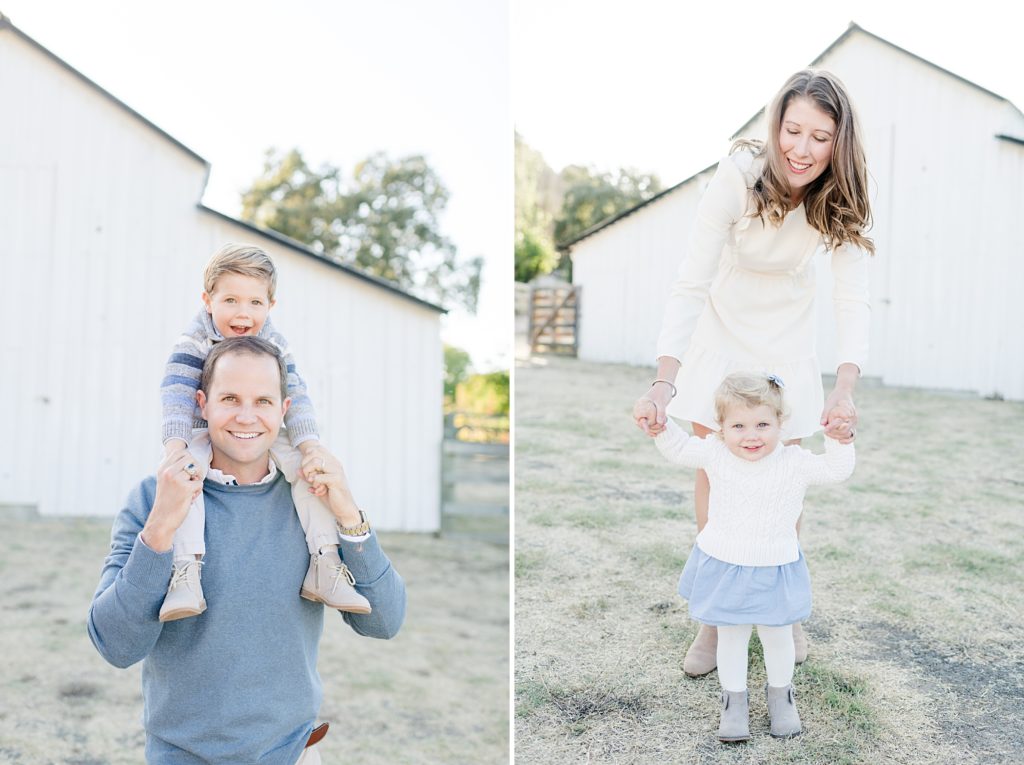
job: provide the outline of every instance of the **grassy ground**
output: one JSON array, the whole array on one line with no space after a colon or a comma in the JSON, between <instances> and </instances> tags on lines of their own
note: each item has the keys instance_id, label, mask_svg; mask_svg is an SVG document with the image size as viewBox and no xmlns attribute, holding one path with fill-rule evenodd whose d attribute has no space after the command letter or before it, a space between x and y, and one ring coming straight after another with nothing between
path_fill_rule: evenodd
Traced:
<instances>
[{"instance_id":1,"label":"grassy ground","mask_svg":"<svg viewBox=\"0 0 1024 765\"><path fill-rule=\"evenodd\" d=\"M457 533L440 537L383 533L382 545L407 583L409 603L405 627L392 642L359 638L339 618L327 619L318 665L326 687L320 719L332 722L331 731L321 746L324 763L508 763L508 547ZM140 666L118 671L101 660L87 637L84 620L109 542L110 519L20 519L0 511L0 536L5 550L0 560L0 762L27 765L137 765L143 762L144 737L141 725ZM358 733L345 739L343 729L351 723Z\"/></svg>"},{"instance_id":2,"label":"grassy ground","mask_svg":"<svg viewBox=\"0 0 1024 765\"><path fill-rule=\"evenodd\" d=\"M717 742L718 674L691 680L681 672L682 657L696 629L674 587L694 538L691 471L669 466L629 418L632 402L648 385L653 370L555 359L523 363L516 371L516 709L516 763L811 763L823 765L973 763L1020 763L1024 746L1020 711L1024 698L1024 462L1024 405L862 384L857 397L860 414L857 472L841 487L813 487L807 497L802 536L814 583L814 612L806 626L812 650L794 679L806 733L786 742L768 737L760 646L752 640L750 672L752 741L726 746ZM804 443L821 452L821 435Z\"/></svg>"}]
</instances>

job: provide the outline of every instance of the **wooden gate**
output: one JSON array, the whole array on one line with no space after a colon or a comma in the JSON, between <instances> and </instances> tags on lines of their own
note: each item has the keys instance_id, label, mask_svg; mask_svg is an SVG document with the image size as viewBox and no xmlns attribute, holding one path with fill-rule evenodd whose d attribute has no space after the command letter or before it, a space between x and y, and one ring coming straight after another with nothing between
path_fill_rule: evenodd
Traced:
<instances>
[{"instance_id":1,"label":"wooden gate","mask_svg":"<svg viewBox=\"0 0 1024 765\"><path fill-rule=\"evenodd\" d=\"M531 353L553 353L576 356L578 348L578 330L580 287L573 285L562 286L535 286L530 289L529 330Z\"/></svg>"}]
</instances>

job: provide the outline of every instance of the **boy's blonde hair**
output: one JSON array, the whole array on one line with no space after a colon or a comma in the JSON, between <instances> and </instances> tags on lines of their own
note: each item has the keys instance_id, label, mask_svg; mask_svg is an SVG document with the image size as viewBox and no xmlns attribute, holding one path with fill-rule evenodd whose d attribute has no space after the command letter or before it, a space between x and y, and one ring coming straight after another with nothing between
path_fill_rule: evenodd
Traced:
<instances>
[{"instance_id":1,"label":"boy's blonde hair","mask_svg":"<svg viewBox=\"0 0 1024 765\"><path fill-rule=\"evenodd\" d=\"M227 243L212 255L204 270L204 290L211 296L214 292L216 283L220 277L228 273L238 274L264 280L268 282L268 298L274 300L277 277L276 269L269 255L262 249L254 245Z\"/></svg>"},{"instance_id":2,"label":"boy's blonde hair","mask_svg":"<svg viewBox=\"0 0 1024 765\"><path fill-rule=\"evenodd\" d=\"M739 404L749 408L754 408L764 405L772 409L781 423L788 414L785 405L781 380L773 375L740 372L728 375L719 386L714 396L716 422L722 427L727 409L730 405Z\"/></svg>"}]
</instances>

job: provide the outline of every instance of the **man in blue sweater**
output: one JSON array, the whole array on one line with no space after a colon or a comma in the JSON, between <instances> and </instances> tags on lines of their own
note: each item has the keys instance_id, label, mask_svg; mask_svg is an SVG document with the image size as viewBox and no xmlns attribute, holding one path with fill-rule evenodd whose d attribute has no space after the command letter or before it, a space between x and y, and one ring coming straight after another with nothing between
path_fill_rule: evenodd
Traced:
<instances>
[{"instance_id":1,"label":"man in blue sweater","mask_svg":"<svg viewBox=\"0 0 1024 765\"><path fill-rule=\"evenodd\" d=\"M285 366L274 346L256 337L239 337L220 342L208 355L197 400L209 427L213 456L206 482L199 481L186 451L167 456L157 472L135 488L113 524L112 542L89 613L88 630L95 647L108 662L123 669L141 660L147 761L151 765L204 765L211 763L250 765L315 765L320 762L315 746L307 747L323 693L316 664L325 608L298 595L309 565L309 552L288 486L268 453L288 407ZM405 587L352 498L341 464L332 457L317 465L314 486L322 493L338 521L342 568L324 576L350 575L373 609L369 614L341 613L341 617L360 635L388 639L397 633L405 614ZM157 617L172 573L172 538L200 490L206 502L206 553L202 566L202 587L210 608L197 618L161 623Z\"/></svg>"}]
</instances>

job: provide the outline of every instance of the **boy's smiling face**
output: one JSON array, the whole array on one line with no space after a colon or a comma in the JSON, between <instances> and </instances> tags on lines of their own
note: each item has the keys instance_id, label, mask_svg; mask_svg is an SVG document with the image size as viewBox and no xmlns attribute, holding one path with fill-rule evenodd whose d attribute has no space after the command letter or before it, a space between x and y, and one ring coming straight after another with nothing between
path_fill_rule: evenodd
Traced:
<instances>
[{"instance_id":1,"label":"boy's smiling face","mask_svg":"<svg viewBox=\"0 0 1024 765\"><path fill-rule=\"evenodd\" d=\"M269 298L269 283L263 279L235 273L226 273L218 278L212 294L202 292L202 298L216 328L224 338L246 335L256 335L260 332L275 301Z\"/></svg>"}]
</instances>

